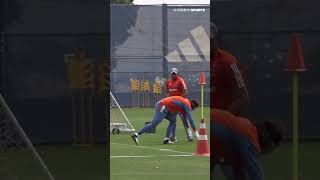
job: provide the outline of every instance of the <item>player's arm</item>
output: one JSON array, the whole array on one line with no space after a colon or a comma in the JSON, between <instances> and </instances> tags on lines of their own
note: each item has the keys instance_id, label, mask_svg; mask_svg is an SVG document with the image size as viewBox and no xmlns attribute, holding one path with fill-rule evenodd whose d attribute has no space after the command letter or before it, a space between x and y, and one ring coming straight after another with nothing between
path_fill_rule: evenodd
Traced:
<instances>
[{"instance_id":1,"label":"player's arm","mask_svg":"<svg viewBox=\"0 0 320 180\"><path fill-rule=\"evenodd\" d=\"M181 83L182 88L182 92L181 96L183 97L187 97L188 92L186 84L184 80L182 80Z\"/></svg>"},{"instance_id":2,"label":"player's arm","mask_svg":"<svg viewBox=\"0 0 320 180\"><path fill-rule=\"evenodd\" d=\"M243 144L237 148L233 150L234 155L231 162L232 170L230 173L231 177L234 177L235 180L244 180L248 178L251 180L263 180L263 173L261 164L260 159L260 155L259 153L252 144L245 144L241 143L239 144Z\"/></svg>"},{"instance_id":3,"label":"player's arm","mask_svg":"<svg viewBox=\"0 0 320 180\"><path fill-rule=\"evenodd\" d=\"M166 88L165 86L166 90L165 88L166 93L166 97L169 97L170 95L168 84L168 81L166 81Z\"/></svg>"},{"instance_id":4,"label":"player's arm","mask_svg":"<svg viewBox=\"0 0 320 180\"><path fill-rule=\"evenodd\" d=\"M236 115L244 115L248 112L247 111L249 104L249 97L246 85L242 74L237 64L233 63L234 64L229 65L230 79L229 78L231 85L232 83L232 104L228 107L228 111L231 112Z\"/></svg>"},{"instance_id":5,"label":"player's arm","mask_svg":"<svg viewBox=\"0 0 320 180\"><path fill-rule=\"evenodd\" d=\"M263 180L263 172L260 160L261 160L260 155L255 148L251 145L244 151L243 152L241 158L242 156L242 165L241 169L245 169L244 175L245 173L250 179L255 180Z\"/></svg>"},{"instance_id":6,"label":"player's arm","mask_svg":"<svg viewBox=\"0 0 320 180\"><path fill-rule=\"evenodd\" d=\"M197 129L195 125L194 121L192 117L192 110L187 107L186 106L185 111L187 120L188 120L191 127L194 132L196 132L196 135L198 138Z\"/></svg>"}]
</instances>

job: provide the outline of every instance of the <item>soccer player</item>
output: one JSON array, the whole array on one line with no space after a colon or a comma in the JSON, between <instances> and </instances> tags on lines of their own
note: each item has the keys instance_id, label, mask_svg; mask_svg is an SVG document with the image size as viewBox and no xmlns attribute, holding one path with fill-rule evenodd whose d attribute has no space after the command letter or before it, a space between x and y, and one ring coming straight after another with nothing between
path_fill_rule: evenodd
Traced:
<instances>
[{"instance_id":1,"label":"soccer player","mask_svg":"<svg viewBox=\"0 0 320 180\"><path fill-rule=\"evenodd\" d=\"M243 68L237 59L232 55L226 51L218 48L217 37L217 28L212 22L210 25L211 27L210 40L213 44L212 43L211 64L211 93L212 91L211 100L211 108L215 108L222 109L226 110L236 115L240 116L247 117L249 102L249 97L246 84L244 78L244 73Z\"/></svg>"},{"instance_id":2,"label":"soccer player","mask_svg":"<svg viewBox=\"0 0 320 180\"><path fill-rule=\"evenodd\" d=\"M214 169L215 165L228 164L232 168L227 171L222 171L228 180L262 180L263 178L261 165L260 161L261 155L268 153L275 149L279 145L282 140L282 128L276 123L269 121L254 123L245 118L236 116L227 111L216 109L211 109L211 127L213 155L213 163L211 166L211 175L213 178Z\"/></svg>"},{"instance_id":3,"label":"soccer player","mask_svg":"<svg viewBox=\"0 0 320 180\"><path fill-rule=\"evenodd\" d=\"M170 140L170 135L174 126L176 122L176 117L178 113L181 113L187 117L194 132L198 135L198 133L193 121L192 114L192 110L197 109L198 105L197 101L184 98L180 96L173 96L162 99L155 104L155 113L152 121L148 124L143 127L138 133L133 133L132 138L136 144L137 146L139 143L139 137L144 133L154 128L165 119L169 120L170 123L168 127L166 132L166 136L164 139L163 143L166 144L170 144L174 143Z\"/></svg>"},{"instance_id":4,"label":"soccer player","mask_svg":"<svg viewBox=\"0 0 320 180\"><path fill-rule=\"evenodd\" d=\"M186 98L186 96L188 92L186 84L183 78L179 77L177 68L172 68L170 72L171 76L171 77L166 83L166 89L167 97L174 96L180 96ZM192 132L190 128L190 125L186 119L182 114L179 114L180 119L181 119L183 124L186 131L187 138L190 142L191 141L193 140L193 136ZM176 124L175 124L172 130L170 139L172 142L176 142L177 140L175 135L176 131Z\"/></svg>"},{"instance_id":5,"label":"soccer player","mask_svg":"<svg viewBox=\"0 0 320 180\"><path fill-rule=\"evenodd\" d=\"M214 23L210 23L210 41L212 49L210 65L211 65L211 90L210 108L216 108L226 110L238 116L248 117L249 101L249 97L245 81L244 80L244 72L242 67L237 59L232 55L226 51L218 48L218 30ZM225 165L221 165L222 171L226 172L230 171L231 166Z\"/></svg>"},{"instance_id":6,"label":"soccer player","mask_svg":"<svg viewBox=\"0 0 320 180\"><path fill-rule=\"evenodd\" d=\"M172 96L179 96L186 97L186 96L188 92L187 87L183 78L178 75L178 69L176 68L172 68L170 71L171 77L166 83L166 89L167 97Z\"/></svg>"}]
</instances>

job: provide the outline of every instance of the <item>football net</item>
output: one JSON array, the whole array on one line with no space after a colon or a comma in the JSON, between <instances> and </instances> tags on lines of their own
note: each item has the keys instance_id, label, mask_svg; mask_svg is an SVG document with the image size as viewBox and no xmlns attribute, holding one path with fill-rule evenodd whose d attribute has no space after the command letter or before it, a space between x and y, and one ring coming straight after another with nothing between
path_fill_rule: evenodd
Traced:
<instances>
[{"instance_id":1,"label":"football net","mask_svg":"<svg viewBox=\"0 0 320 180\"><path fill-rule=\"evenodd\" d=\"M110 133L115 134L126 133L130 132L134 132L135 130L133 126L120 106L115 98L111 92L110 93Z\"/></svg>"},{"instance_id":2,"label":"football net","mask_svg":"<svg viewBox=\"0 0 320 180\"><path fill-rule=\"evenodd\" d=\"M6 103L4 99L0 93L0 179L5 180L21 180L19 179L28 180L54 180L54 178L50 172L42 159L27 136L12 112Z\"/></svg>"}]
</instances>

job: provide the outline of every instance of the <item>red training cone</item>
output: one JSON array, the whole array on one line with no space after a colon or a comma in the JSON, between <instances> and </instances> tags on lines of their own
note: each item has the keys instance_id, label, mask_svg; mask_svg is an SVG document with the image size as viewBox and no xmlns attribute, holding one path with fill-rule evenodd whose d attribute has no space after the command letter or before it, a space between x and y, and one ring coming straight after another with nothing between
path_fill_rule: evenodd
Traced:
<instances>
[{"instance_id":1,"label":"red training cone","mask_svg":"<svg viewBox=\"0 0 320 180\"><path fill-rule=\"evenodd\" d=\"M199 84L201 85L205 85L206 83L205 79L205 75L204 72L202 72L200 73Z\"/></svg>"},{"instance_id":2,"label":"red training cone","mask_svg":"<svg viewBox=\"0 0 320 180\"><path fill-rule=\"evenodd\" d=\"M197 156L205 156L210 157L210 152L209 148L208 137L206 132L206 128L205 124L204 119L201 119L199 134L199 138L198 139L196 151L194 155Z\"/></svg>"},{"instance_id":3,"label":"red training cone","mask_svg":"<svg viewBox=\"0 0 320 180\"><path fill-rule=\"evenodd\" d=\"M303 54L302 45L301 47L300 39L298 34L293 34L292 37L291 45L289 49L288 58L287 71L296 72L301 72L306 71Z\"/></svg>"}]
</instances>

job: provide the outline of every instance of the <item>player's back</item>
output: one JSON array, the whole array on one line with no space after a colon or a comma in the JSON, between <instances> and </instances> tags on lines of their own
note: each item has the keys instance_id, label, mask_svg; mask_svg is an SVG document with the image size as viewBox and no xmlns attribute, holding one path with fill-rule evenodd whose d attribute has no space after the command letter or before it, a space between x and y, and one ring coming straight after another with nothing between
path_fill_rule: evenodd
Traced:
<instances>
[{"instance_id":1,"label":"player's back","mask_svg":"<svg viewBox=\"0 0 320 180\"><path fill-rule=\"evenodd\" d=\"M216 109L211 109L211 125L213 133L213 141L212 139L214 155L215 153L218 159L225 156L232 157L233 151L234 149L230 148L230 146L236 148L237 144L240 144L239 139L244 138L248 139L250 143L252 143L258 152L260 152L260 149L256 127L247 119L245 118L235 116L231 113L227 111ZM228 147L225 145L229 143L231 145Z\"/></svg>"},{"instance_id":2,"label":"player's back","mask_svg":"<svg viewBox=\"0 0 320 180\"><path fill-rule=\"evenodd\" d=\"M212 107L222 109L227 109L232 102L232 94L233 89L240 87L245 85L243 81L243 69L237 59L229 53L223 50L219 49L215 52L214 61L212 71L212 83L214 87L212 103Z\"/></svg>"},{"instance_id":3,"label":"player's back","mask_svg":"<svg viewBox=\"0 0 320 180\"><path fill-rule=\"evenodd\" d=\"M167 107L169 112L176 113L183 112L185 108L189 108L191 111L191 105L189 100L180 96L172 96L165 98L161 100L161 103Z\"/></svg>"}]
</instances>

